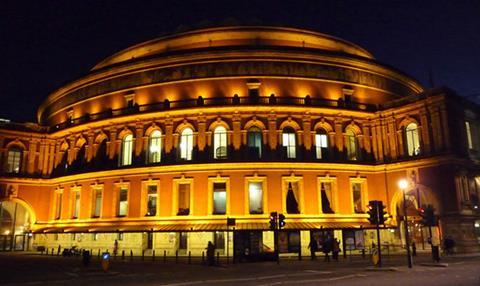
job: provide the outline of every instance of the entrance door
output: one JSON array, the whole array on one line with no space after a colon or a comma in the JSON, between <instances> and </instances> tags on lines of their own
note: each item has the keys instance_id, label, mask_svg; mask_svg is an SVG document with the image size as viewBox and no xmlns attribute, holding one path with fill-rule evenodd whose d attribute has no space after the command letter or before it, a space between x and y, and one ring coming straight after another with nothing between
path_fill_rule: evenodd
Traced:
<instances>
[{"instance_id":1,"label":"entrance door","mask_svg":"<svg viewBox=\"0 0 480 286\"><path fill-rule=\"evenodd\" d=\"M260 260L263 253L263 239L261 231L234 231L234 261L249 261Z\"/></svg>"}]
</instances>

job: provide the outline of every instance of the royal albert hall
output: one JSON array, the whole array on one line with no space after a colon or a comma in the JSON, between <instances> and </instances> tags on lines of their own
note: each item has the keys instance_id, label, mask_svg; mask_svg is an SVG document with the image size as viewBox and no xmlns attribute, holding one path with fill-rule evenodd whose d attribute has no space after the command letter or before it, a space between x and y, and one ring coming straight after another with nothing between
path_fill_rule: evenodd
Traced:
<instances>
[{"instance_id":1,"label":"royal albert hall","mask_svg":"<svg viewBox=\"0 0 480 286\"><path fill-rule=\"evenodd\" d=\"M80 248L103 252L114 248L138 255L201 255L211 240L220 256L233 255L240 259L257 257L276 248L283 255L309 254L308 244L312 238L321 243L334 237L341 241L342 249L355 253L376 243L375 226L368 222L367 206L372 199L382 201L387 215L380 232L383 247L392 252L405 250L405 222L411 242L415 242L418 249L428 249L448 237L454 240L456 252L480 251L480 214L478 198L480 191L480 132L479 107L446 88L427 89L405 73L380 62L362 47L338 38L312 31L288 28L242 26L203 29L169 35L127 48L97 63L86 75L58 88L39 105L36 123L17 123L6 120L0 121L0 250L24 250ZM269 222L270 212L285 215L285 225L278 233L277 247ZM436 222L432 228L422 226L419 208L427 205L434 207Z\"/></svg>"}]
</instances>

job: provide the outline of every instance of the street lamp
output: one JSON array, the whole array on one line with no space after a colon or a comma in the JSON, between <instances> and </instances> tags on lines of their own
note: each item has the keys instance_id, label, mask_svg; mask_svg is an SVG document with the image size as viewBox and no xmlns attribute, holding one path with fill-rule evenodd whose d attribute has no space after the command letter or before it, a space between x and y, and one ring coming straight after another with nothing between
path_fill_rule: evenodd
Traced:
<instances>
[{"instance_id":1,"label":"street lamp","mask_svg":"<svg viewBox=\"0 0 480 286\"><path fill-rule=\"evenodd\" d=\"M408 186L408 182L404 179L401 179L398 183L399 188L402 190L403 194L403 208L404 218L405 238L405 242L407 253L407 257L408 267L412 269L412 259L410 251L409 241L408 222L407 214L406 199L406 190Z\"/></svg>"}]
</instances>

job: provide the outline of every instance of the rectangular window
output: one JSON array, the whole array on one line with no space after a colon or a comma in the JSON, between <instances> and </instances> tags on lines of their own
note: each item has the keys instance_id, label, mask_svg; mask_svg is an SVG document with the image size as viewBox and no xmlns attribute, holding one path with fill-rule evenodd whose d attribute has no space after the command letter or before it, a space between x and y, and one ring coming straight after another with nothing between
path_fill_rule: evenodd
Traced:
<instances>
[{"instance_id":1,"label":"rectangular window","mask_svg":"<svg viewBox=\"0 0 480 286\"><path fill-rule=\"evenodd\" d=\"M354 211L356 213L364 213L363 199L362 196L362 184L360 183L355 182L351 184L352 188L352 192Z\"/></svg>"},{"instance_id":2,"label":"rectangular window","mask_svg":"<svg viewBox=\"0 0 480 286\"><path fill-rule=\"evenodd\" d=\"M20 173L20 164L22 152L16 149L13 149L8 151L7 166L7 172L9 173L13 173L17 174Z\"/></svg>"},{"instance_id":3,"label":"rectangular window","mask_svg":"<svg viewBox=\"0 0 480 286\"><path fill-rule=\"evenodd\" d=\"M157 185L148 185L147 188L147 216L155 216L157 213L157 196L158 198L157 191Z\"/></svg>"},{"instance_id":4,"label":"rectangular window","mask_svg":"<svg viewBox=\"0 0 480 286\"><path fill-rule=\"evenodd\" d=\"M466 121L465 120L466 135L467 139L467 143L468 149L473 149L472 133L471 130L470 122Z\"/></svg>"},{"instance_id":5,"label":"rectangular window","mask_svg":"<svg viewBox=\"0 0 480 286\"><path fill-rule=\"evenodd\" d=\"M334 213L333 206L333 186L332 182L321 182L320 186L320 190L322 213Z\"/></svg>"},{"instance_id":6,"label":"rectangular window","mask_svg":"<svg viewBox=\"0 0 480 286\"><path fill-rule=\"evenodd\" d=\"M121 187L119 191L118 202L118 216L125 216L127 215L128 207L128 189L125 187Z\"/></svg>"},{"instance_id":7,"label":"rectangular window","mask_svg":"<svg viewBox=\"0 0 480 286\"><path fill-rule=\"evenodd\" d=\"M55 215L55 219L59 219L61 218L62 206L62 202L63 194L62 192L58 192L54 195L56 196L55 201L56 199Z\"/></svg>"},{"instance_id":8,"label":"rectangular window","mask_svg":"<svg viewBox=\"0 0 480 286\"><path fill-rule=\"evenodd\" d=\"M187 250L188 247L187 242L187 233L185 232L181 232L177 235L179 235L179 242L178 246L179 250Z\"/></svg>"},{"instance_id":9,"label":"rectangular window","mask_svg":"<svg viewBox=\"0 0 480 286\"><path fill-rule=\"evenodd\" d=\"M180 183L178 186L178 211L177 215L189 215L190 211L190 184L188 183Z\"/></svg>"},{"instance_id":10,"label":"rectangular window","mask_svg":"<svg viewBox=\"0 0 480 286\"><path fill-rule=\"evenodd\" d=\"M79 217L80 203L80 191L78 190L72 192L72 216L73 218L77 218Z\"/></svg>"},{"instance_id":11,"label":"rectangular window","mask_svg":"<svg viewBox=\"0 0 480 286\"><path fill-rule=\"evenodd\" d=\"M287 154L287 158L296 158L296 148L295 137L295 133L283 133L282 137L283 145L286 149Z\"/></svg>"},{"instance_id":12,"label":"rectangular window","mask_svg":"<svg viewBox=\"0 0 480 286\"><path fill-rule=\"evenodd\" d=\"M293 182L289 181L291 182L286 182L287 184L286 195L285 200L286 198L285 204L286 202L286 210L287 214L299 214L300 212L300 195L299 185L298 181Z\"/></svg>"},{"instance_id":13,"label":"rectangular window","mask_svg":"<svg viewBox=\"0 0 480 286\"><path fill-rule=\"evenodd\" d=\"M315 139L316 155L316 159L321 159L325 157L327 148L327 135L325 134L315 134Z\"/></svg>"},{"instance_id":14,"label":"rectangular window","mask_svg":"<svg viewBox=\"0 0 480 286\"><path fill-rule=\"evenodd\" d=\"M92 217L96 218L100 217L101 213L102 203L102 189L100 188L96 188L95 190L94 188L93 207L93 213Z\"/></svg>"},{"instance_id":15,"label":"rectangular window","mask_svg":"<svg viewBox=\"0 0 480 286\"><path fill-rule=\"evenodd\" d=\"M213 214L226 214L226 183L222 182L223 183L213 183Z\"/></svg>"},{"instance_id":16,"label":"rectangular window","mask_svg":"<svg viewBox=\"0 0 480 286\"><path fill-rule=\"evenodd\" d=\"M218 250L224 250L225 248L225 233L222 231L215 231L214 233L214 237L213 239L215 247Z\"/></svg>"},{"instance_id":17,"label":"rectangular window","mask_svg":"<svg viewBox=\"0 0 480 286\"><path fill-rule=\"evenodd\" d=\"M249 210L250 214L263 214L263 186L262 182L249 182L248 184L249 200Z\"/></svg>"}]
</instances>

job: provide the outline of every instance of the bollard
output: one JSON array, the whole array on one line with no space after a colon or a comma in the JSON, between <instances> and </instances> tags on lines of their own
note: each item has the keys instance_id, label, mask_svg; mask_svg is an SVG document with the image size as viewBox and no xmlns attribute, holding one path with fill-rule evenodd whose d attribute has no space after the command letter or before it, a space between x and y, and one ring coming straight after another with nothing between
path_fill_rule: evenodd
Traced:
<instances>
[{"instance_id":1,"label":"bollard","mask_svg":"<svg viewBox=\"0 0 480 286\"><path fill-rule=\"evenodd\" d=\"M188 264L191 264L191 251L189 251L188 254Z\"/></svg>"},{"instance_id":2,"label":"bollard","mask_svg":"<svg viewBox=\"0 0 480 286\"><path fill-rule=\"evenodd\" d=\"M54 248L52 248L51 254L53 257L54 253Z\"/></svg>"},{"instance_id":3,"label":"bollard","mask_svg":"<svg viewBox=\"0 0 480 286\"><path fill-rule=\"evenodd\" d=\"M97 257L100 258L100 249L98 249L98 253Z\"/></svg>"},{"instance_id":4,"label":"bollard","mask_svg":"<svg viewBox=\"0 0 480 286\"><path fill-rule=\"evenodd\" d=\"M165 264L166 262L166 250L164 250L163 261Z\"/></svg>"},{"instance_id":5,"label":"bollard","mask_svg":"<svg viewBox=\"0 0 480 286\"><path fill-rule=\"evenodd\" d=\"M153 250L152 253L152 261L155 261L155 250Z\"/></svg>"},{"instance_id":6,"label":"bollard","mask_svg":"<svg viewBox=\"0 0 480 286\"><path fill-rule=\"evenodd\" d=\"M302 259L301 249L300 251L299 249L298 256L298 260L301 261Z\"/></svg>"},{"instance_id":7,"label":"bollard","mask_svg":"<svg viewBox=\"0 0 480 286\"><path fill-rule=\"evenodd\" d=\"M142 262L144 259L144 252L146 251L142 250Z\"/></svg>"},{"instance_id":8,"label":"bollard","mask_svg":"<svg viewBox=\"0 0 480 286\"><path fill-rule=\"evenodd\" d=\"M125 258L125 250L122 250L122 257L121 257L123 261Z\"/></svg>"},{"instance_id":9,"label":"bollard","mask_svg":"<svg viewBox=\"0 0 480 286\"><path fill-rule=\"evenodd\" d=\"M130 250L130 260L133 261L133 252L134 251Z\"/></svg>"},{"instance_id":10,"label":"bollard","mask_svg":"<svg viewBox=\"0 0 480 286\"><path fill-rule=\"evenodd\" d=\"M178 250L176 250L175 257L175 263L178 263Z\"/></svg>"},{"instance_id":11,"label":"bollard","mask_svg":"<svg viewBox=\"0 0 480 286\"><path fill-rule=\"evenodd\" d=\"M48 248L46 248L46 255L48 255Z\"/></svg>"},{"instance_id":12,"label":"bollard","mask_svg":"<svg viewBox=\"0 0 480 286\"><path fill-rule=\"evenodd\" d=\"M202 252L202 264L206 263L205 262L205 254L203 250Z\"/></svg>"},{"instance_id":13,"label":"bollard","mask_svg":"<svg viewBox=\"0 0 480 286\"><path fill-rule=\"evenodd\" d=\"M217 258L216 265L220 265L219 256L219 252L217 252Z\"/></svg>"}]
</instances>

